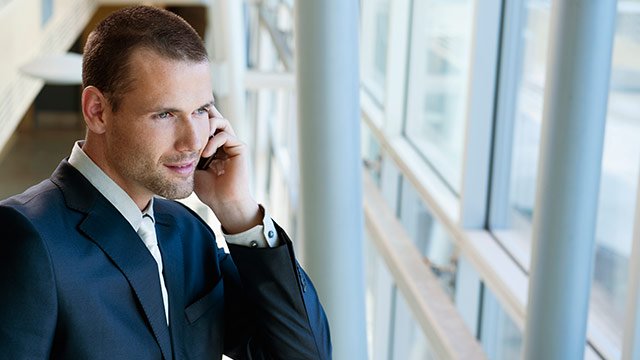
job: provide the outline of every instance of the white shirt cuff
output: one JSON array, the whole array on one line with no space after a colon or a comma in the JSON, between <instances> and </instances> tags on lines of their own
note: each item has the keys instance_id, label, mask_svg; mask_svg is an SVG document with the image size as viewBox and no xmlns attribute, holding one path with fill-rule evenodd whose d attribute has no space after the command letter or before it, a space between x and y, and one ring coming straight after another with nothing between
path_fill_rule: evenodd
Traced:
<instances>
[{"instance_id":1,"label":"white shirt cuff","mask_svg":"<svg viewBox=\"0 0 640 360\"><path fill-rule=\"evenodd\" d=\"M266 210L262 205L259 205L263 213L262 225L257 225L252 228L237 234L226 234L223 230L224 237L226 242L231 244L257 248L275 247L281 244L280 243L273 221Z\"/></svg>"}]
</instances>

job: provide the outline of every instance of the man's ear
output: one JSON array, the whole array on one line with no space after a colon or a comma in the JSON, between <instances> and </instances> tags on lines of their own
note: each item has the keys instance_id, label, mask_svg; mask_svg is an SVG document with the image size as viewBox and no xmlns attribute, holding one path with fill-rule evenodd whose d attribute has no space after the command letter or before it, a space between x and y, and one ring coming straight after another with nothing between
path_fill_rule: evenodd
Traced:
<instances>
[{"instance_id":1,"label":"man's ear","mask_svg":"<svg viewBox=\"0 0 640 360\"><path fill-rule=\"evenodd\" d=\"M82 93L82 110L85 121L89 130L94 133L101 134L105 132L107 123L105 116L108 111L110 106L105 97L100 90L93 86L87 86Z\"/></svg>"}]
</instances>

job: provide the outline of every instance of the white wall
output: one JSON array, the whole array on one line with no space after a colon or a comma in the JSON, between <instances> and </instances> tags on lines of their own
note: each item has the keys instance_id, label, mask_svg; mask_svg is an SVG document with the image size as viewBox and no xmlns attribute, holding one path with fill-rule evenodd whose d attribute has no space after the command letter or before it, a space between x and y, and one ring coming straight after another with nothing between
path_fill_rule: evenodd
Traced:
<instances>
[{"instance_id":1,"label":"white wall","mask_svg":"<svg viewBox=\"0 0 640 360\"><path fill-rule=\"evenodd\" d=\"M0 4L0 153L26 111L42 87L43 83L20 73L19 68L24 64L40 55L66 52L83 30L96 8L97 0L53 0L53 13L49 20L43 26L41 16L43 0L6 0Z\"/></svg>"}]
</instances>

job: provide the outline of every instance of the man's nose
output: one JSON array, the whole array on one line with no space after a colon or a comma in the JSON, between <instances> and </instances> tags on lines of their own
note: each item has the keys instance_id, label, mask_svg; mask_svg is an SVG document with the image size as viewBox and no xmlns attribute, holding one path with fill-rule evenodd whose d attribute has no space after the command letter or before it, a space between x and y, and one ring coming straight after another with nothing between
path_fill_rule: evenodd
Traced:
<instances>
[{"instance_id":1,"label":"man's nose","mask_svg":"<svg viewBox=\"0 0 640 360\"><path fill-rule=\"evenodd\" d=\"M200 132L207 131L198 126L198 119L196 119L192 116L185 116L180 122L176 146L177 150L182 151L196 151L203 147L202 140L205 136Z\"/></svg>"}]
</instances>

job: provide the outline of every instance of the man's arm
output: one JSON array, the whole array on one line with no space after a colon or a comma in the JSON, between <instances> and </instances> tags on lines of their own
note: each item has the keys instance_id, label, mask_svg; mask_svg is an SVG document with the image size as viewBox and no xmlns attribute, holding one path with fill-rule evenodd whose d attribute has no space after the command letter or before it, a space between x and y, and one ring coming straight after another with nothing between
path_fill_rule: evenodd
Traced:
<instances>
[{"instance_id":1,"label":"man's arm","mask_svg":"<svg viewBox=\"0 0 640 360\"><path fill-rule=\"evenodd\" d=\"M226 321L234 328L234 318L248 320L255 326L248 342L239 353L233 352L229 355L238 358L265 359L330 359L331 351L328 326L326 318L310 280L296 262L292 245L285 232L278 228L278 242L282 245L274 247L251 247L229 244L232 260L227 257L220 262L225 280L225 313L230 315ZM230 234L242 233L263 223L263 214L259 206L250 193L246 145L238 140L230 124L213 106L210 115L210 140L200 156L207 157L218 154L207 169L195 173L194 190L201 201L211 208L225 230ZM240 309L238 304L246 300L251 309ZM233 288L235 283L240 284L238 289ZM234 301L233 294L239 294Z\"/></svg>"},{"instance_id":2,"label":"man's arm","mask_svg":"<svg viewBox=\"0 0 640 360\"><path fill-rule=\"evenodd\" d=\"M237 302L225 296L225 302L230 305L230 313L242 318L238 312L250 313L254 317L251 338L242 348L233 349L227 354L237 359L331 359L331 346L328 323L314 287L309 278L295 260L292 244L284 231L277 226L278 235L284 245L273 248L251 248L238 245L228 244L233 261L222 261L221 266L225 276L230 273L239 274L239 280L242 285L242 291L250 303L242 305L249 308L240 309L236 306ZM227 331L238 334L240 330L231 319Z\"/></svg>"},{"instance_id":3,"label":"man's arm","mask_svg":"<svg viewBox=\"0 0 640 360\"><path fill-rule=\"evenodd\" d=\"M42 359L49 358L55 331L57 312L57 303L54 277L48 252L41 238L31 223L15 209L0 205L0 228L2 232L0 239L0 295L0 359Z\"/></svg>"}]
</instances>

